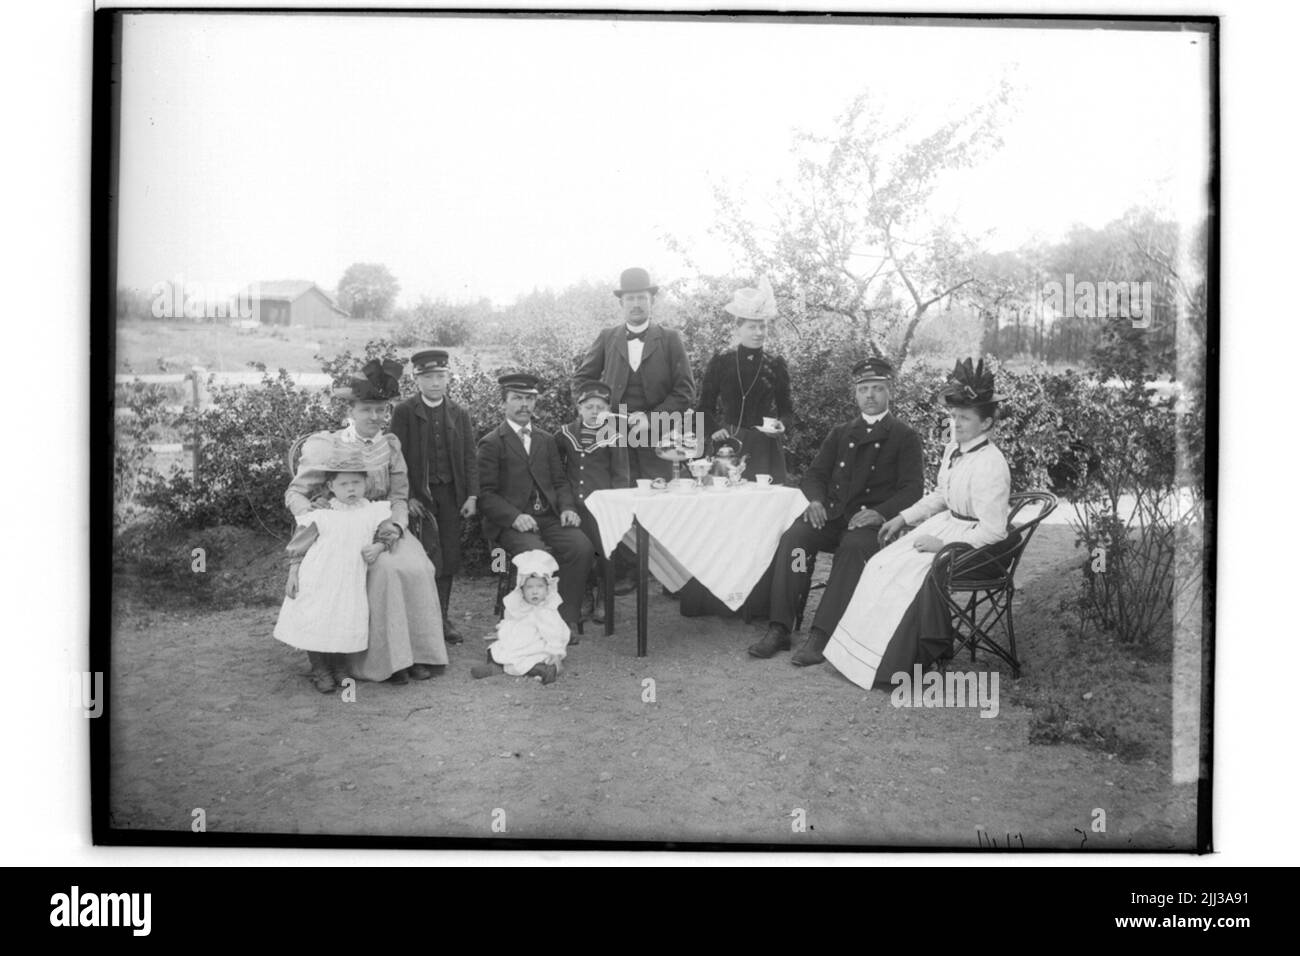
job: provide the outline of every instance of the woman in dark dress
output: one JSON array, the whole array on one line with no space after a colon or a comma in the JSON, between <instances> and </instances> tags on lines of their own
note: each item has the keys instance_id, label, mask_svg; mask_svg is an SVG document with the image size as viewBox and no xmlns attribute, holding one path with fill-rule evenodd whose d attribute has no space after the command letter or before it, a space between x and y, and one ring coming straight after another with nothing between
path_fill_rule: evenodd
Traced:
<instances>
[{"instance_id":1,"label":"woman in dark dress","mask_svg":"<svg viewBox=\"0 0 1300 956\"><path fill-rule=\"evenodd\" d=\"M740 288L724 308L736 321L736 348L713 355L705 372L700 409L703 413L706 432L714 443L731 437L741 443L741 455L749 456L744 473L747 479L759 474L771 475L774 484L784 484L787 474L781 443L783 435L794 424L788 369L784 358L766 352L764 346L769 322L777 317L775 298L768 280L759 279L758 288ZM764 419L776 419L775 427L764 427Z\"/></svg>"}]
</instances>

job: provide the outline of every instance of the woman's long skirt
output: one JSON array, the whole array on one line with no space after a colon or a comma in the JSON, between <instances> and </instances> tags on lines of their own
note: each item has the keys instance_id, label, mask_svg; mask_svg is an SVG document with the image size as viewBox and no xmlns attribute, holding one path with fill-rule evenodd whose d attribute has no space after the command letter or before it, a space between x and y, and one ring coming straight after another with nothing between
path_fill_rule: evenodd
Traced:
<instances>
[{"instance_id":1,"label":"woman's long skirt","mask_svg":"<svg viewBox=\"0 0 1300 956\"><path fill-rule=\"evenodd\" d=\"M417 539L412 534L404 534L392 551L383 553L368 569L366 587L369 610L369 634L367 650L347 655L350 673L361 680L381 681L414 664L446 665L448 658L443 636L441 612L436 589L434 568Z\"/></svg>"}]
</instances>

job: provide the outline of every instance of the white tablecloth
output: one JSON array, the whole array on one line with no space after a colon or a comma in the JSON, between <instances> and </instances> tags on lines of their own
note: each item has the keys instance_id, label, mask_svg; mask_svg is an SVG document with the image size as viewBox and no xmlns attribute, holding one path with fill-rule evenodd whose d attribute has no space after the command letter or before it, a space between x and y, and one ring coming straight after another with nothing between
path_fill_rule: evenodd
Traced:
<instances>
[{"instance_id":1,"label":"white tablecloth","mask_svg":"<svg viewBox=\"0 0 1300 956\"><path fill-rule=\"evenodd\" d=\"M584 501L599 526L604 555L610 556L621 540L635 549L634 517L650 535L649 565L651 573L669 589L676 591L694 577L732 610L738 609L769 565L782 534L806 509L809 501L796 489L747 483L741 487L715 492L704 490L692 493L658 492L646 494L633 489L596 491Z\"/></svg>"}]
</instances>

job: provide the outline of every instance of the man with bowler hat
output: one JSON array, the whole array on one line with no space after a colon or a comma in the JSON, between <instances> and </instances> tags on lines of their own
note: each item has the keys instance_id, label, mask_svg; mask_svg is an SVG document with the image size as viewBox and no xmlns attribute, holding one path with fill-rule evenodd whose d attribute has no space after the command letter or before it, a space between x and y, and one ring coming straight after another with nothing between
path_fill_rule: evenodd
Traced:
<instances>
[{"instance_id":1,"label":"man with bowler hat","mask_svg":"<svg viewBox=\"0 0 1300 956\"><path fill-rule=\"evenodd\" d=\"M504 422L479 440L477 456L484 533L490 544L502 547L509 556L534 549L551 552L559 566L560 615L573 631L570 644L578 643L576 631L583 594L594 559L593 545L580 528L581 522L554 437L531 423L538 393L538 379L529 373L515 373L499 376Z\"/></svg>"},{"instance_id":2,"label":"man with bowler hat","mask_svg":"<svg viewBox=\"0 0 1300 956\"><path fill-rule=\"evenodd\" d=\"M653 284L646 269L634 267L624 270L614 294L618 299L624 322L602 330L580 364L572 382L575 393L586 383L600 381L610 387L613 412L628 415L627 432L632 447L629 453L632 478L671 477L671 463L658 458L649 444L649 420L656 413L684 413L694 406L696 393L692 370L678 332L652 323L651 317L658 286ZM667 427L660 427L659 438L669 433Z\"/></svg>"},{"instance_id":3,"label":"man with bowler hat","mask_svg":"<svg viewBox=\"0 0 1300 956\"><path fill-rule=\"evenodd\" d=\"M868 560L877 552L879 527L923 496L923 451L920 436L889 410L894 377L891 365L882 358L869 358L854 366L852 394L860 412L850 421L833 427L800 484L810 504L804 515L783 534L773 561L768 630L761 640L749 648L750 655L764 659L789 648L797 601L807 590L818 552L834 551L833 565L807 640L790 660L799 667L823 662L823 651L852 596Z\"/></svg>"},{"instance_id":4,"label":"man with bowler hat","mask_svg":"<svg viewBox=\"0 0 1300 956\"><path fill-rule=\"evenodd\" d=\"M410 479L409 508L413 526L418 525L420 539L437 572L436 582L443 618L445 642L458 645L463 639L448 617L452 581L461 564L461 521L476 514L479 487L474 425L467 410L447 396L451 373L449 353L439 348L419 351L411 358L418 393L396 406L389 431L399 439Z\"/></svg>"}]
</instances>

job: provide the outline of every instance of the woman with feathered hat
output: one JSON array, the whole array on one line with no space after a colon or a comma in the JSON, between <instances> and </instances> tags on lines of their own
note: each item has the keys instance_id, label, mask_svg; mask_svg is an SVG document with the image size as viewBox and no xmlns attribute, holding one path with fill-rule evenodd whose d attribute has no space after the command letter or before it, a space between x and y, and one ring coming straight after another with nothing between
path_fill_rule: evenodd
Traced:
<instances>
[{"instance_id":1,"label":"woman with feathered hat","mask_svg":"<svg viewBox=\"0 0 1300 956\"><path fill-rule=\"evenodd\" d=\"M400 397L401 363L373 359L335 395L348 401L349 424L341 430L317 432L304 440L297 472L285 495L286 505L296 518L322 505L320 497L329 465L341 456L357 459L366 476L365 497L371 501L389 501L392 517L379 526L378 534L389 546L367 569L368 637L365 649L346 655L346 673L358 678L400 684L432 677L432 667L448 663L435 580L435 570L420 544L408 531L409 485L405 461L397 437L383 432L393 401ZM323 690L344 671L323 675L313 673L313 684ZM288 548L299 562L307 548L297 535ZM314 525L306 525L298 534L309 534Z\"/></svg>"},{"instance_id":2,"label":"woman with feathered hat","mask_svg":"<svg viewBox=\"0 0 1300 956\"><path fill-rule=\"evenodd\" d=\"M951 655L952 637L950 618L940 596L924 586L935 554L949 543L963 542L978 548L1002 541L1008 533L1010 469L1004 456L991 439L1001 395L996 393L994 375L981 361L974 368L969 358L957 363L941 396L952 414L955 441L945 448L934 491L883 524L878 535L882 543L891 542L870 559L849 604L824 651L825 659L860 687L889 686L895 672L910 672L916 662L926 666ZM908 526L915 526L913 533L899 537Z\"/></svg>"}]
</instances>

